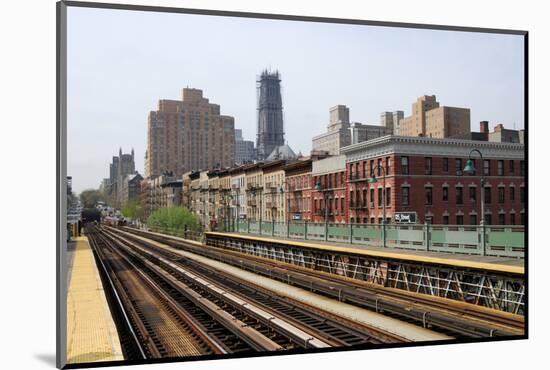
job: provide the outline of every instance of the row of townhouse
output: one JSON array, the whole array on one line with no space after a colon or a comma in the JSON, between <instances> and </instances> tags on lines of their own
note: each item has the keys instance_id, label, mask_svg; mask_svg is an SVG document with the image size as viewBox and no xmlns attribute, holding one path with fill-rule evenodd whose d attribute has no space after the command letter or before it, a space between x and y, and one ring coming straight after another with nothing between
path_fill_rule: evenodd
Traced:
<instances>
[{"instance_id":1,"label":"row of townhouse","mask_svg":"<svg viewBox=\"0 0 550 370\"><path fill-rule=\"evenodd\" d=\"M181 203L198 214L203 225L211 228L228 222L228 226L239 220L270 222L290 222L295 221L373 224L382 223L384 214L387 222L395 222L397 216L405 214L417 223L477 225L481 222L481 191L484 197L485 223L493 225L525 225L526 180L525 145L518 143L484 142L458 139L394 136L390 135L341 148L340 155L315 154L293 161L280 160L264 163L248 164L228 169L190 172L183 175ZM476 172L468 175L463 170L471 158ZM483 153L483 162L479 156L473 149ZM485 182L481 186L482 175Z\"/></svg>"}]
</instances>

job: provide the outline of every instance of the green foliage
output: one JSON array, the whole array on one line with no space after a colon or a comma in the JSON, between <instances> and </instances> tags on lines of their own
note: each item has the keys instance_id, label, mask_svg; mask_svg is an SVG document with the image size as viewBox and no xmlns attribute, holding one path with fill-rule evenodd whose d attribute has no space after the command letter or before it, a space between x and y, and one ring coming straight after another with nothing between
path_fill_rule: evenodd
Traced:
<instances>
[{"instance_id":1,"label":"green foliage","mask_svg":"<svg viewBox=\"0 0 550 370\"><path fill-rule=\"evenodd\" d=\"M135 219L141 219L143 216L143 208L141 204L138 200L133 200L128 202L122 207L121 212L123 216L128 218Z\"/></svg>"},{"instance_id":2,"label":"green foliage","mask_svg":"<svg viewBox=\"0 0 550 370\"><path fill-rule=\"evenodd\" d=\"M103 193L101 191L93 189L88 189L83 191L82 191L79 196L83 206L83 208L94 208L96 205L98 201L105 201L105 197Z\"/></svg>"},{"instance_id":3,"label":"green foliage","mask_svg":"<svg viewBox=\"0 0 550 370\"><path fill-rule=\"evenodd\" d=\"M180 207L172 207L159 209L149 216L146 224L151 228L155 228L166 229L174 231L184 231L186 224L189 231L200 231L201 227L198 217L186 208Z\"/></svg>"}]
</instances>

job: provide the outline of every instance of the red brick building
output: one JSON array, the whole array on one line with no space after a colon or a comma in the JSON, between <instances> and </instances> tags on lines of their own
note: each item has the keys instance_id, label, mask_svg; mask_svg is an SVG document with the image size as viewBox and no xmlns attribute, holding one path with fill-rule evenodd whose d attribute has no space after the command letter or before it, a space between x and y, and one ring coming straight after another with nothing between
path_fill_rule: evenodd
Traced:
<instances>
[{"instance_id":1,"label":"red brick building","mask_svg":"<svg viewBox=\"0 0 550 370\"><path fill-rule=\"evenodd\" d=\"M325 217L327 217L329 223L343 223L348 222L347 216L348 206L346 199L347 184L346 171L345 156L341 155L318 160L312 163L312 181L311 185L312 189L311 193L312 209L312 221L317 222L325 222ZM319 185L320 189L315 189L315 184Z\"/></svg>"},{"instance_id":2,"label":"red brick building","mask_svg":"<svg viewBox=\"0 0 550 370\"><path fill-rule=\"evenodd\" d=\"M307 159L286 165L284 168L285 172L285 198L287 213L286 211L287 220L285 221L311 220L311 204L312 176L311 172L312 166L312 159Z\"/></svg>"},{"instance_id":3,"label":"red brick building","mask_svg":"<svg viewBox=\"0 0 550 370\"><path fill-rule=\"evenodd\" d=\"M341 152L345 155L348 205L347 222L364 223L380 223L382 219L384 200L386 204L386 220L393 222L395 214L399 212L416 212L418 223L430 222L436 224L478 225L480 221L480 175L483 170L485 177L485 216L486 224L495 225L518 225L524 223L525 205L525 150L523 144L515 143L484 142L467 140L414 137L387 136L342 148ZM483 164L478 155L474 153L476 174L470 175L463 173L470 151L475 148L482 152L484 159ZM374 169L378 181L372 184L367 181ZM385 174L386 192L382 189Z\"/></svg>"}]
</instances>

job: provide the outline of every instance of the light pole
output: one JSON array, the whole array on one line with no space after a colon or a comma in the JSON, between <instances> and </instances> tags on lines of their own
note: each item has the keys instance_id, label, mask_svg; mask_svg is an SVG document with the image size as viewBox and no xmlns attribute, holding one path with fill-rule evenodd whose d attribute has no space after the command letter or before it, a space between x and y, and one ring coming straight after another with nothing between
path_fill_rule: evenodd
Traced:
<instances>
[{"instance_id":1,"label":"light pole","mask_svg":"<svg viewBox=\"0 0 550 370\"><path fill-rule=\"evenodd\" d=\"M484 164L483 156L481 152L477 149L472 149L469 154L469 158L464 168L464 172L471 175L475 174L476 170L472 158L472 154L476 153L480 156L482 165L480 180L480 212L481 210L480 224L482 231L482 247L483 255L487 254L486 253L485 248L485 208L485 189Z\"/></svg>"},{"instance_id":2,"label":"light pole","mask_svg":"<svg viewBox=\"0 0 550 370\"><path fill-rule=\"evenodd\" d=\"M314 189L319 192L322 191L323 193L325 209L324 210L325 231L325 239L328 239L328 207L327 202L328 198L326 189L322 189L322 186L320 181L319 181L315 184Z\"/></svg>"},{"instance_id":3,"label":"light pole","mask_svg":"<svg viewBox=\"0 0 550 370\"><path fill-rule=\"evenodd\" d=\"M386 245L386 181L385 183L386 177L386 169L378 163L372 170L372 175L370 179L369 178L369 183L373 184L377 183L377 179L375 175L375 170L378 169L382 169L383 173L383 192L382 190L383 217L382 223L383 229L383 246L385 249Z\"/></svg>"}]
</instances>

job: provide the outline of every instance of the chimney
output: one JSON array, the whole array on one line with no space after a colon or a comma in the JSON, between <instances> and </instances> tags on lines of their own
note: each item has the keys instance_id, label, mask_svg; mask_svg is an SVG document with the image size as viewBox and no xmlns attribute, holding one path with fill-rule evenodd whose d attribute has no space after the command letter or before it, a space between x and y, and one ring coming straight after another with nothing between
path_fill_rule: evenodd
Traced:
<instances>
[{"instance_id":1,"label":"chimney","mask_svg":"<svg viewBox=\"0 0 550 370\"><path fill-rule=\"evenodd\" d=\"M495 127L494 131L497 132L499 132L503 130L504 129L503 124L499 124L496 126Z\"/></svg>"},{"instance_id":2,"label":"chimney","mask_svg":"<svg viewBox=\"0 0 550 370\"><path fill-rule=\"evenodd\" d=\"M480 124L480 132L483 133L487 133L489 132L488 125L489 122L487 121L481 121Z\"/></svg>"}]
</instances>

